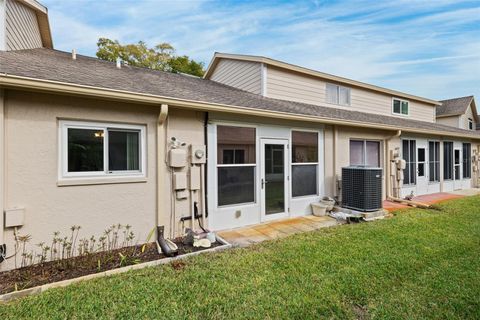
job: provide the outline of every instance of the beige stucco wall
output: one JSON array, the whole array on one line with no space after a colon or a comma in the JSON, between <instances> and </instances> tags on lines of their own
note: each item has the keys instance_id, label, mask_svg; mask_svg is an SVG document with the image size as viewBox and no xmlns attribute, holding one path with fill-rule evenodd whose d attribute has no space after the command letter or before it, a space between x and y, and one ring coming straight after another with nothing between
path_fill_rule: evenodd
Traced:
<instances>
[{"instance_id":1,"label":"beige stucco wall","mask_svg":"<svg viewBox=\"0 0 480 320\"><path fill-rule=\"evenodd\" d=\"M398 117L405 117L392 114L392 96L360 88L347 86L351 88L351 106L342 106L326 103L326 81L315 77L287 70L269 66L266 73L266 96L273 98L294 101L316 105L327 106L337 108L343 108L348 110L359 111ZM408 118L422 121L435 122L435 106L424 103L410 100L410 114Z\"/></svg>"},{"instance_id":2,"label":"beige stucco wall","mask_svg":"<svg viewBox=\"0 0 480 320\"><path fill-rule=\"evenodd\" d=\"M332 126L327 126L325 130L325 189L327 195L335 195L341 197L341 190L335 190L335 185L334 181L341 178L342 167L350 165L350 139L380 141L380 163L383 170L383 198L386 198L386 175L387 175L385 163L387 163L385 148L386 146L385 139L392 137L396 132L385 130L380 130L341 126L336 126L336 139L335 136L335 128ZM393 150L400 147L400 139L397 137L389 140L389 150Z\"/></svg>"},{"instance_id":3,"label":"beige stucco wall","mask_svg":"<svg viewBox=\"0 0 480 320\"><path fill-rule=\"evenodd\" d=\"M30 242L33 246L42 241L51 242L53 232L60 231L66 236L71 225L81 225L81 237L100 236L105 228L115 223L130 224L139 242L145 241L147 234L156 224L156 123L159 109L144 106L96 100L14 91L8 90L6 94L5 104L6 138L6 208L25 207L25 225L18 230L20 235L30 234L32 238ZM57 186L58 119L66 119L143 124L147 125L147 175L145 182L78 186ZM10 255L14 247L13 230L6 229L5 239ZM0 270L13 266L13 259L9 259L7 263L0 264Z\"/></svg>"},{"instance_id":4,"label":"beige stucco wall","mask_svg":"<svg viewBox=\"0 0 480 320\"><path fill-rule=\"evenodd\" d=\"M51 243L53 232L60 231L65 237L70 235L70 226L81 225L80 237L101 236L104 230L113 224L131 225L138 243L144 242L148 234L157 224L157 125L159 108L152 106L146 106L81 98L7 90L5 94L5 137L6 143L5 208L25 207L25 224L17 230L20 235L32 235L29 250L38 250L35 245L40 242ZM141 182L131 182L82 185L58 186L58 120L71 120L146 125L147 151L147 177ZM168 118L162 130L166 130L167 141L164 145L167 149L171 136L188 144L204 145L204 113L170 108ZM164 190L168 194L160 207L159 225L164 225L166 237L175 237L183 234L184 227L190 227L190 221L181 224L180 217L191 215L191 199L189 193L186 199L175 200L175 216L173 216L171 190L171 177L166 158L161 160L161 167L165 173ZM14 229L5 229L4 239L9 255L13 253L14 245ZM15 267L14 258L0 265L0 271ZM198 202L201 213L201 190L193 200ZM176 170L188 173L188 167ZM172 225L175 230L171 232Z\"/></svg>"},{"instance_id":5,"label":"beige stucco wall","mask_svg":"<svg viewBox=\"0 0 480 320\"><path fill-rule=\"evenodd\" d=\"M204 128L205 112L189 111L171 108L167 120L167 143L173 137L189 145L204 145ZM186 216L191 216L191 211L192 199L189 192L187 198L179 200L171 200L164 205L161 209L166 213L161 215L164 219L163 223L166 228L166 234L172 237L179 236L183 234L184 227L191 227L191 221L180 222L180 218ZM169 195L173 192L171 180L172 169L168 169L165 165L164 169L166 174L166 190ZM199 213L201 213L201 206L202 190L194 195L193 200L198 202ZM189 166L179 169L175 169L175 172L182 172L189 173ZM174 230L170 233L170 217L175 217L173 225ZM172 203L175 202L175 212L172 211ZM199 230L198 220L194 227ZM190 154L187 147L187 154ZM168 156L168 152L165 154Z\"/></svg>"}]
</instances>

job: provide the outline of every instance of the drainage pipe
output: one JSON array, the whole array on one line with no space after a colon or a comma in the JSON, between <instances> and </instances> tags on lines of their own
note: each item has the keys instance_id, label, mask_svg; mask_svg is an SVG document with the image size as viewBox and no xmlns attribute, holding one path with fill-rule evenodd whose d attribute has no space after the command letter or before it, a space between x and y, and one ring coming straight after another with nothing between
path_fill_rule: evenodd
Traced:
<instances>
[{"instance_id":1,"label":"drainage pipe","mask_svg":"<svg viewBox=\"0 0 480 320\"><path fill-rule=\"evenodd\" d=\"M401 130L397 130L396 134L392 136L389 136L384 139L385 143L386 164L386 186L387 184L386 191L386 197L387 199L392 197L393 186L392 182L391 167L391 161L394 159L390 159L390 155L389 144L390 140L400 137L402 132Z\"/></svg>"},{"instance_id":2,"label":"drainage pipe","mask_svg":"<svg viewBox=\"0 0 480 320\"><path fill-rule=\"evenodd\" d=\"M162 214L164 214L164 207L167 202L168 191L165 187L166 183L166 173L164 161L166 153L166 133L164 129L164 123L167 118L168 114L168 104L162 104L159 111L157 127L157 202L156 206L157 212L156 221L157 227L160 227L162 220ZM158 238L158 232L157 235Z\"/></svg>"},{"instance_id":3,"label":"drainage pipe","mask_svg":"<svg viewBox=\"0 0 480 320\"><path fill-rule=\"evenodd\" d=\"M4 115L5 107L4 103L5 91L2 89L0 89L0 263L4 260L6 253L6 248L4 234L4 220L5 198L5 173L7 172L5 166L6 166L5 159L5 126Z\"/></svg>"},{"instance_id":4,"label":"drainage pipe","mask_svg":"<svg viewBox=\"0 0 480 320\"><path fill-rule=\"evenodd\" d=\"M333 125L333 144L332 148L333 160L333 197L338 199L337 196L337 164L336 166L337 158L337 150L338 130L336 125Z\"/></svg>"}]
</instances>

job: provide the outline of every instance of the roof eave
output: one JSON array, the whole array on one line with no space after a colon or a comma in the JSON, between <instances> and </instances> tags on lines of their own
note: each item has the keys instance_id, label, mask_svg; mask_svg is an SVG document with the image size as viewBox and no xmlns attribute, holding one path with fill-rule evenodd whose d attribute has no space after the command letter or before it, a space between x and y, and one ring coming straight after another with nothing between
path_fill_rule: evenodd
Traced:
<instances>
[{"instance_id":1,"label":"roof eave","mask_svg":"<svg viewBox=\"0 0 480 320\"><path fill-rule=\"evenodd\" d=\"M465 138L465 133L400 127L389 125L323 117L268 110L263 110L233 105L219 104L208 102L191 100L141 93L74 84L48 80L17 76L5 74L0 74L0 87L9 88L19 88L25 90L47 92L68 95L86 96L104 99L144 104L155 105L167 104L179 107L214 112L226 112L240 114L245 114L270 118L276 118L300 121L316 122L326 124L345 125L359 127L380 129L396 131L401 130L409 132L416 133ZM471 135L467 138L480 140L480 135Z\"/></svg>"}]
</instances>

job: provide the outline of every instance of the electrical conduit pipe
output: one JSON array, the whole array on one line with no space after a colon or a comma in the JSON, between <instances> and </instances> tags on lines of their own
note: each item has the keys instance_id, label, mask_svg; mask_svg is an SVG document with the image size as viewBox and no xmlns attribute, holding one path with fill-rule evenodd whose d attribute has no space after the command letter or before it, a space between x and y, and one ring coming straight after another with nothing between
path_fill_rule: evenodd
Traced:
<instances>
[{"instance_id":1,"label":"electrical conduit pipe","mask_svg":"<svg viewBox=\"0 0 480 320\"><path fill-rule=\"evenodd\" d=\"M386 198L388 199L392 197L392 188L393 188L391 172L391 161L394 159L390 159L390 152L389 143L392 139L400 137L402 132L401 130L397 130L396 134L392 136L389 136L384 139L385 140L385 144L386 164L386 178L387 176L386 183L387 183Z\"/></svg>"},{"instance_id":2,"label":"electrical conduit pipe","mask_svg":"<svg viewBox=\"0 0 480 320\"><path fill-rule=\"evenodd\" d=\"M166 135L164 128L164 124L168 114L168 104L162 104L159 111L157 127L157 206L157 215L156 220L157 228L157 243L163 253L167 256L173 256L178 252L172 248L164 237L164 227L161 223L162 219L162 205L166 205L168 192L165 187L166 175L166 171L164 167L164 162L166 151L165 143Z\"/></svg>"}]
</instances>

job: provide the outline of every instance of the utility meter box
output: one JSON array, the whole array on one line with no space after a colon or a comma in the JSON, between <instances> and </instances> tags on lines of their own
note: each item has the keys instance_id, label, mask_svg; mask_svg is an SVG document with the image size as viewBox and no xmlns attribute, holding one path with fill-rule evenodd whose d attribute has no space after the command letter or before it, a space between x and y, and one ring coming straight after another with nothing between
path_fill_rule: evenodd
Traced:
<instances>
[{"instance_id":1,"label":"utility meter box","mask_svg":"<svg viewBox=\"0 0 480 320\"><path fill-rule=\"evenodd\" d=\"M200 168L199 166L192 166L190 169L190 190L197 190L201 189L201 185Z\"/></svg>"},{"instance_id":2,"label":"utility meter box","mask_svg":"<svg viewBox=\"0 0 480 320\"><path fill-rule=\"evenodd\" d=\"M169 152L169 164L171 167L180 168L185 167L187 164L187 153L185 149L171 149Z\"/></svg>"},{"instance_id":3,"label":"utility meter box","mask_svg":"<svg viewBox=\"0 0 480 320\"><path fill-rule=\"evenodd\" d=\"M11 208L5 210L5 227L7 228L20 227L24 225L25 212L25 208Z\"/></svg>"},{"instance_id":4,"label":"utility meter box","mask_svg":"<svg viewBox=\"0 0 480 320\"><path fill-rule=\"evenodd\" d=\"M206 146L204 145L191 145L190 148L190 160L192 164L202 164L206 163Z\"/></svg>"},{"instance_id":5,"label":"utility meter box","mask_svg":"<svg viewBox=\"0 0 480 320\"><path fill-rule=\"evenodd\" d=\"M173 174L173 184L174 190L182 190L187 188L187 176L185 172L178 172Z\"/></svg>"}]
</instances>

